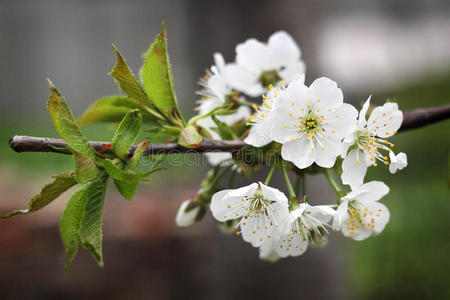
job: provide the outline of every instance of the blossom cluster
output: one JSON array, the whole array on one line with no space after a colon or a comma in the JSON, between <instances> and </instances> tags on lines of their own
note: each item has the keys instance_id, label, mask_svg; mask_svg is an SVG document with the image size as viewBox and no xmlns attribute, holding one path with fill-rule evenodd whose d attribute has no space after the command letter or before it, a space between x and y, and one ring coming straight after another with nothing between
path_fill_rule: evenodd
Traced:
<instances>
[{"instance_id":1,"label":"blossom cluster","mask_svg":"<svg viewBox=\"0 0 450 300\"><path fill-rule=\"evenodd\" d=\"M302 173L315 164L334 181L328 170L333 169L338 173L347 190L340 188L336 182L331 182L337 193L337 203L328 205L312 205L307 201L299 201L286 177L289 197L277 189L268 186L271 173L265 183L255 183L236 189L227 189L216 192L210 200L210 211L219 222L230 222L238 235L255 247L259 247L261 259L274 261L281 257L302 255L310 245L320 246L325 244L330 230L341 231L343 235L359 241L380 233L389 221L389 210L378 201L390 191L387 185L379 181L364 182L367 168L381 164L388 166L392 174L408 165L406 154L393 152L394 144L387 140L395 134L402 124L403 116L396 103L388 103L372 109L369 96L359 112L353 105L344 102L343 92L333 80L324 77L314 80L309 86L305 84L305 65L301 58L301 50L288 33L280 31L271 35L266 43L251 39L237 45L235 62L227 64L220 53L213 54L215 63L200 82L202 89L199 93L202 97L198 110L200 117L197 124L202 127L215 139L222 139L217 130L217 120L231 126L237 122L244 122L248 129L244 135L235 137L254 147L260 147L270 144L279 144L282 161L281 171L286 172L285 164L290 164ZM213 165L232 160L230 153L210 153L209 158ZM178 224L193 224L182 219L195 218L195 212L184 212L185 203L177 216ZM234 109L226 113L212 117L208 114L228 104ZM252 105L254 112L250 110L248 98L262 96L262 103Z\"/></svg>"}]
</instances>

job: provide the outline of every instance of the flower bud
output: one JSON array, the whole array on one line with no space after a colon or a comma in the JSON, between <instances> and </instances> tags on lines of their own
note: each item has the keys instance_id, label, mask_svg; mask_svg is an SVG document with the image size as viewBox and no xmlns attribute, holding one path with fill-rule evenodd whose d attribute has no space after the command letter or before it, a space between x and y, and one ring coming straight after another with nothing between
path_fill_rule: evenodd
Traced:
<instances>
[{"instance_id":1,"label":"flower bud","mask_svg":"<svg viewBox=\"0 0 450 300\"><path fill-rule=\"evenodd\" d=\"M179 227L188 227L192 225L198 221L204 214L204 209L200 206L201 205L190 200L185 200L180 206L176 215L175 222Z\"/></svg>"}]
</instances>

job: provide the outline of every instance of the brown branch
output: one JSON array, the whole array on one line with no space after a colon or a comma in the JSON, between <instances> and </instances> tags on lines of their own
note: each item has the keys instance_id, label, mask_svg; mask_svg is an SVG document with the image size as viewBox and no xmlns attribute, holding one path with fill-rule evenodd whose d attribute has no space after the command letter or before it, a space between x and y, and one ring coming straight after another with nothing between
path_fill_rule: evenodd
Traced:
<instances>
[{"instance_id":1,"label":"brown branch","mask_svg":"<svg viewBox=\"0 0 450 300\"><path fill-rule=\"evenodd\" d=\"M199 147L194 149L185 148L175 143L150 144L145 153L146 155L163 154L188 153L221 152L233 152L237 151L246 145L243 141L229 141L211 140L205 139ZM405 131L422 127L450 118L450 105L444 105L444 106L422 109L411 110L404 113L404 119L399 131ZM45 152L68 153L61 149L67 149L67 144L61 139L48 138L24 136L13 136L9 142L10 147L17 152ZM110 143L108 142L90 142L93 147L97 150ZM130 156L136 150L136 144L130 148Z\"/></svg>"}]
</instances>

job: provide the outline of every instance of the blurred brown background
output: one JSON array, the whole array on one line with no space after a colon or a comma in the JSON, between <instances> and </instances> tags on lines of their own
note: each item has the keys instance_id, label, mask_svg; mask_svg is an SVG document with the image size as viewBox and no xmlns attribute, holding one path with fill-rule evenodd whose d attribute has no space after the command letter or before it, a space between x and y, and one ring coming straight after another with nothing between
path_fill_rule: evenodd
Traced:
<instances>
[{"instance_id":1,"label":"blurred brown background","mask_svg":"<svg viewBox=\"0 0 450 300\"><path fill-rule=\"evenodd\" d=\"M0 208L2 212L25 207L27 202L51 176L71 168L72 158L55 154L17 154L8 148L7 139L14 134L56 136L45 106L49 94L45 78L50 77L67 99L75 114L80 115L97 97L118 92L113 80L107 75L115 61L111 42L120 49L136 74L139 69L142 54L159 31L161 20L166 22L177 93L181 107L187 116L192 116L198 79L211 64L214 51L222 52L228 62L234 59L234 46L252 36L263 40L276 30L285 29L298 41L307 67L307 84L321 76L331 77L343 89L346 100L358 106L370 93L375 103L382 104L387 97L394 97L402 109L446 104L450 98L450 5L448 1L369 1L205 1L31 1L0 1ZM391 211L391 221L381 236L358 243L334 233L325 249L310 249L302 257L286 259L276 264L260 262L257 250L234 236L222 234L209 214L198 224L188 229L178 229L173 222L179 203L194 195L206 168L178 167L157 175L159 182L143 186L133 201L126 201L112 188L108 191L104 219L104 269L99 269L86 251L80 251L69 274L64 273L64 251L58 235L58 221L69 194L36 214L0 221L0 290L2 299L272 299L403 299L445 299L449 297L450 209L447 175L449 140L447 122L403 134L393 139L399 150L408 153L409 167L392 177L386 169L371 170L368 178L382 178L392 189L385 202ZM333 203L333 194L321 176L308 177L308 189L313 203ZM113 134L110 126L91 126L85 129L90 139L105 139ZM284 189L280 181L274 181L275 186Z\"/></svg>"}]
</instances>

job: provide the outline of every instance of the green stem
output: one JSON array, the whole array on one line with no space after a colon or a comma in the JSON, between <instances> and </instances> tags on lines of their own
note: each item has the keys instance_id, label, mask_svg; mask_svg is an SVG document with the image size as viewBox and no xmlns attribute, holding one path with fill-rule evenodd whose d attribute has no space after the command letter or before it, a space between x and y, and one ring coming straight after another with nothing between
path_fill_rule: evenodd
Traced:
<instances>
[{"instance_id":1,"label":"green stem","mask_svg":"<svg viewBox=\"0 0 450 300\"><path fill-rule=\"evenodd\" d=\"M230 164L230 165L221 170L211 182L209 186L212 187L214 187L226 172L232 168L234 164Z\"/></svg>"},{"instance_id":2,"label":"green stem","mask_svg":"<svg viewBox=\"0 0 450 300\"><path fill-rule=\"evenodd\" d=\"M330 183L330 184L337 194L339 198L342 195L343 191L332 175L330 170L332 170L328 168L326 169L325 170L325 174L327 178Z\"/></svg>"},{"instance_id":3,"label":"green stem","mask_svg":"<svg viewBox=\"0 0 450 300\"><path fill-rule=\"evenodd\" d=\"M272 177L276 165L274 164L273 163L268 174L264 183L266 185L268 185Z\"/></svg>"},{"instance_id":4,"label":"green stem","mask_svg":"<svg viewBox=\"0 0 450 300\"><path fill-rule=\"evenodd\" d=\"M195 124L197 121L211 116L215 114L218 111L229 107L229 105L224 105L217 107L212 110L209 112L205 114L196 116L192 118L188 121L188 126Z\"/></svg>"},{"instance_id":5,"label":"green stem","mask_svg":"<svg viewBox=\"0 0 450 300\"><path fill-rule=\"evenodd\" d=\"M281 163L281 168L286 184L289 194L291 200L296 198L296 195L290 182L290 180L286 170L285 162L283 160Z\"/></svg>"}]
</instances>

